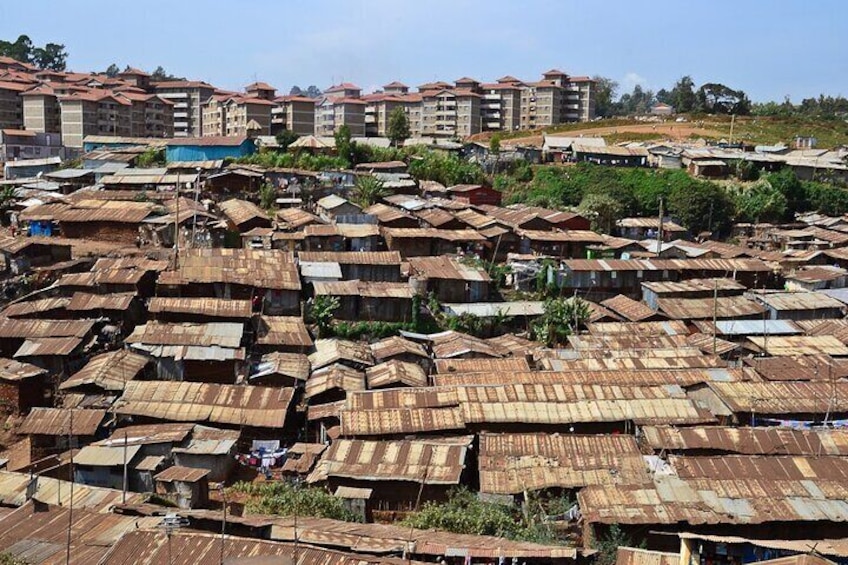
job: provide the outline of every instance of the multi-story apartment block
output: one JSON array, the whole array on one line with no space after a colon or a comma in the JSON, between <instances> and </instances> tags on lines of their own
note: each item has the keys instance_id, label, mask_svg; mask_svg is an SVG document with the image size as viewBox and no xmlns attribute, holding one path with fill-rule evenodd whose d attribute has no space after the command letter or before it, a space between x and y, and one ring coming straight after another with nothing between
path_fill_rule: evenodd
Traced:
<instances>
[{"instance_id":1,"label":"multi-story apartment block","mask_svg":"<svg viewBox=\"0 0 848 565\"><path fill-rule=\"evenodd\" d=\"M344 125L348 126L352 136L366 136L365 117L367 103L360 98L361 90L358 86L350 83L341 83L325 90L323 98L317 102L315 112L315 136L332 136Z\"/></svg>"},{"instance_id":2,"label":"multi-story apartment block","mask_svg":"<svg viewBox=\"0 0 848 565\"><path fill-rule=\"evenodd\" d=\"M202 105L216 92L214 87L202 81L168 81L151 83L151 87L157 95L174 103L173 109L174 121L174 137L200 137L203 133Z\"/></svg>"},{"instance_id":3,"label":"multi-story apartment block","mask_svg":"<svg viewBox=\"0 0 848 565\"><path fill-rule=\"evenodd\" d=\"M144 137L148 138L165 137L173 137L173 102L153 94L140 93L133 89L117 93L116 97L123 98L130 102L130 128L132 137Z\"/></svg>"},{"instance_id":4,"label":"multi-story apartment block","mask_svg":"<svg viewBox=\"0 0 848 565\"><path fill-rule=\"evenodd\" d=\"M118 78L125 83L136 87L147 92L151 89L151 75L145 72L135 68L127 68L126 70L118 74L117 77Z\"/></svg>"},{"instance_id":5,"label":"multi-story apartment block","mask_svg":"<svg viewBox=\"0 0 848 565\"><path fill-rule=\"evenodd\" d=\"M60 106L55 89L47 83L38 86L21 94L23 102L23 114L24 128L29 131L44 133L61 133L61 115Z\"/></svg>"},{"instance_id":6,"label":"multi-story apartment block","mask_svg":"<svg viewBox=\"0 0 848 565\"><path fill-rule=\"evenodd\" d=\"M283 130L289 130L301 135L312 135L315 131L315 119L316 103L314 99L302 96L282 96L275 99L275 104L271 111L271 134L275 135Z\"/></svg>"},{"instance_id":7,"label":"multi-story apartment block","mask_svg":"<svg viewBox=\"0 0 848 565\"><path fill-rule=\"evenodd\" d=\"M84 138L88 135L110 135L124 137L130 137L132 133L131 124L131 114L132 102L121 96L115 95L108 91L97 91L93 90L87 93L59 97L61 108L61 125L63 142L66 146L76 148L82 147Z\"/></svg>"},{"instance_id":8,"label":"multi-story apartment block","mask_svg":"<svg viewBox=\"0 0 848 565\"><path fill-rule=\"evenodd\" d=\"M388 135L388 124L391 113L398 107L406 108L406 104L402 95L395 95L386 93L366 95L363 99L366 103L364 121L365 119L365 130L366 136L377 136L384 137Z\"/></svg>"},{"instance_id":9,"label":"multi-story apartment block","mask_svg":"<svg viewBox=\"0 0 848 565\"><path fill-rule=\"evenodd\" d=\"M0 129L21 129L23 126L23 106L21 94L32 87L32 85L19 82L14 82L0 81Z\"/></svg>"},{"instance_id":10,"label":"multi-story apartment block","mask_svg":"<svg viewBox=\"0 0 848 565\"><path fill-rule=\"evenodd\" d=\"M544 127L568 122L587 121L594 118L594 82L586 77L582 77L576 82L571 80L568 75L558 70L552 70L543 74L542 81L527 84L522 91L520 129L530 129Z\"/></svg>"},{"instance_id":11,"label":"multi-story apartment block","mask_svg":"<svg viewBox=\"0 0 848 565\"><path fill-rule=\"evenodd\" d=\"M253 97L271 101L275 100L276 94L276 88L263 82L255 82L245 87L245 91L249 97Z\"/></svg>"},{"instance_id":12,"label":"multi-story apartment block","mask_svg":"<svg viewBox=\"0 0 848 565\"><path fill-rule=\"evenodd\" d=\"M203 105L203 136L228 136L267 135L271 135L271 109L276 105L272 101L262 98L238 95L213 95Z\"/></svg>"}]
</instances>

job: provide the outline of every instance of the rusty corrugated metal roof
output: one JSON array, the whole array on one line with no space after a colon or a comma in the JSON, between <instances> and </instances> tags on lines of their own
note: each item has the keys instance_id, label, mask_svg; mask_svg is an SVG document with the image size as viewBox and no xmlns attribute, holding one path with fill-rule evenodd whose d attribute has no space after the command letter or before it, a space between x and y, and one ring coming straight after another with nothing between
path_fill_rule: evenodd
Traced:
<instances>
[{"instance_id":1,"label":"rusty corrugated metal roof","mask_svg":"<svg viewBox=\"0 0 848 565\"><path fill-rule=\"evenodd\" d=\"M0 338L25 338L85 337L91 330L95 322L94 320L36 320L0 318Z\"/></svg>"},{"instance_id":2,"label":"rusty corrugated metal roof","mask_svg":"<svg viewBox=\"0 0 848 565\"><path fill-rule=\"evenodd\" d=\"M250 300L221 299L201 297L197 298L185 297L153 297L149 299L148 311L152 313L160 313L164 312L178 314L191 314L222 318L250 318L252 314L252 306Z\"/></svg>"},{"instance_id":3,"label":"rusty corrugated metal roof","mask_svg":"<svg viewBox=\"0 0 848 565\"><path fill-rule=\"evenodd\" d=\"M71 431L72 436L94 436L106 416L106 410L80 409L67 409L35 407L29 413L17 431L23 435L51 435L55 436L66 435ZM73 411L73 429L70 431L71 413Z\"/></svg>"},{"instance_id":4,"label":"rusty corrugated metal roof","mask_svg":"<svg viewBox=\"0 0 848 565\"><path fill-rule=\"evenodd\" d=\"M374 358L379 361L402 355L411 355L424 358L429 358L423 346L415 342L399 336L393 336L371 344L370 346Z\"/></svg>"},{"instance_id":5,"label":"rusty corrugated metal roof","mask_svg":"<svg viewBox=\"0 0 848 565\"><path fill-rule=\"evenodd\" d=\"M236 226L239 226L254 219L258 219L263 221L270 225L271 221L270 217L257 205L248 201L236 199L231 199L218 203L218 207L223 215Z\"/></svg>"},{"instance_id":6,"label":"rusty corrugated metal roof","mask_svg":"<svg viewBox=\"0 0 848 565\"><path fill-rule=\"evenodd\" d=\"M831 335L811 336L796 335L798 336L748 336L747 341L757 350L772 356L829 355L843 357L848 356L848 347L837 338Z\"/></svg>"},{"instance_id":7,"label":"rusty corrugated metal roof","mask_svg":"<svg viewBox=\"0 0 848 565\"><path fill-rule=\"evenodd\" d=\"M688 335L689 332L684 322L677 320L670 321L638 322L594 322L587 325L587 328L591 334L599 335L610 334L627 334L643 336L658 335Z\"/></svg>"},{"instance_id":8,"label":"rusty corrugated metal roof","mask_svg":"<svg viewBox=\"0 0 848 565\"><path fill-rule=\"evenodd\" d=\"M650 370L610 370L536 371L526 370L522 371L451 373L433 375L434 386L465 386L482 385L539 384L638 386L652 386L673 385L686 386L715 381L732 381L747 380L747 376L741 369L672 369Z\"/></svg>"},{"instance_id":9,"label":"rusty corrugated metal roof","mask_svg":"<svg viewBox=\"0 0 848 565\"><path fill-rule=\"evenodd\" d=\"M179 269L164 271L160 274L158 284L163 285L187 285L193 283L227 283L256 288L283 290L300 290L301 286L299 274L292 254L281 250L238 249L215 248L211 249L190 249L181 254Z\"/></svg>"},{"instance_id":10,"label":"rusty corrugated metal roof","mask_svg":"<svg viewBox=\"0 0 848 565\"><path fill-rule=\"evenodd\" d=\"M308 347L312 346L313 342L302 318L285 316L259 316L253 319L256 332L256 343L262 345Z\"/></svg>"},{"instance_id":11,"label":"rusty corrugated metal roof","mask_svg":"<svg viewBox=\"0 0 848 565\"><path fill-rule=\"evenodd\" d=\"M366 388L365 375L363 372L340 364L333 364L312 372L305 384L304 398L308 399L333 389L340 389L347 392L352 391L364 390Z\"/></svg>"},{"instance_id":12,"label":"rusty corrugated metal roof","mask_svg":"<svg viewBox=\"0 0 848 565\"><path fill-rule=\"evenodd\" d=\"M209 475L211 471L207 469L180 466L174 465L157 474L154 478L155 481L162 482L197 482Z\"/></svg>"},{"instance_id":13,"label":"rusty corrugated metal roof","mask_svg":"<svg viewBox=\"0 0 848 565\"><path fill-rule=\"evenodd\" d=\"M135 378L149 362L148 358L124 349L105 353L92 357L85 366L59 385L59 390L70 390L74 388L91 385L110 391L122 391L126 382Z\"/></svg>"},{"instance_id":14,"label":"rusty corrugated metal roof","mask_svg":"<svg viewBox=\"0 0 848 565\"><path fill-rule=\"evenodd\" d=\"M341 265L399 265L402 260L399 251L354 251L346 252L324 251L299 251L298 256L299 261L314 262L326 262L337 263Z\"/></svg>"},{"instance_id":15,"label":"rusty corrugated metal roof","mask_svg":"<svg viewBox=\"0 0 848 565\"><path fill-rule=\"evenodd\" d=\"M423 278L432 279L459 280L474 282L487 282L491 280L485 269L481 266L464 263L461 259L450 256L427 256L425 257L412 257L408 259L411 269Z\"/></svg>"},{"instance_id":16,"label":"rusty corrugated metal roof","mask_svg":"<svg viewBox=\"0 0 848 565\"><path fill-rule=\"evenodd\" d=\"M314 371L315 370L339 362L346 362L363 367L374 365L374 360L369 347L361 343L347 340L335 339L319 339L314 344L315 352L309 355L309 360Z\"/></svg>"},{"instance_id":17,"label":"rusty corrugated metal roof","mask_svg":"<svg viewBox=\"0 0 848 565\"><path fill-rule=\"evenodd\" d=\"M551 488L573 489L595 484L651 484L646 463L633 436L619 435L527 434L491 434L485 433L480 435L479 471L481 492L499 494L514 494Z\"/></svg>"},{"instance_id":18,"label":"rusty corrugated metal roof","mask_svg":"<svg viewBox=\"0 0 848 565\"><path fill-rule=\"evenodd\" d=\"M168 323L152 321L136 327L130 335L125 339L125 343L136 343L148 345L172 345L205 346L217 346L227 348L238 348L241 343L244 327L241 323L218 322L212 323Z\"/></svg>"},{"instance_id":19,"label":"rusty corrugated metal roof","mask_svg":"<svg viewBox=\"0 0 848 565\"><path fill-rule=\"evenodd\" d=\"M102 294L94 294L79 292L75 292L72 296L70 302L67 306L67 310L74 311L109 310L123 312L129 309L129 308L136 295L135 292Z\"/></svg>"},{"instance_id":20,"label":"rusty corrugated metal roof","mask_svg":"<svg viewBox=\"0 0 848 565\"><path fill-rule=\"evenodd\" d=\"M672 319L687 321L697 319L707 320L715 317L720 319L725 318L732 318L748 317L761 315L766 309L760 304L743 296L720 296L716 298L661 298L657 301L659 310Z\"/></svg>"},{"instance_id":21,"label":"rusty corrugated metal roof","mask_svg":"<svg viewBox=\"0 0 848 565\"><path fill-rule=\"evenodd\" d=\"M709 386L724 404L734 413L747 413L780 415L801 414L818 414L848 412L848 382L837 382L769 381L767 382L742 382L710 383Z\"/></svg>"},{"instance_id":22,"label":"rusty corrugated metal roof","mask_svg":"<svg viewBox=\"0 0 848 565\"><path fill-rule=\"evenodd\" d=\"M306 479L308 483L322 482L332 477L353 479L363 481L408 481L427 484L458 484L465 465L466 455L474 436L461 436L450 438L397 440L391 441L346 440L342 439L334 441L324 453L314 469Z\"/></svg>"},{"instance_id":23,"label":"rusty corrugated metal roof","mask_svg":"<svg viewBox=\"0 0 848 565\"><path fill-rule=\"evenodd\" d=\"M841 430L823 429L802 430L775 427L763 428L742 427L740 428L719 426L682 428L669 426L644 426L642 430L644 441L655 451L666 450L674 452L696 451L701 452L722 452L752 455L796 455L819 456L848 456L848 434Z\"/></svg>"},{"instance_id":24,"label":"rusty corrugated metal roof","mask_svg":"<svg viewBox=\"0 0 848 565\"><path fill-rule=\"evenodd\" d=\"M16 382L35 377L47 374L48 371L40 367L27 363L11 359L0 358L0 380L5 381Z\"/></svg>"},{"instance_id":25,"label":"rusty corrugated metal roof","mask_svg":"<svg viewBox=\"0 0 848 565\"><path fill-rule=\"evenodd\" d=\"M418 387L427 385L427 376L422 367L417 364L393 359L366 369L366 375L368 386L371 389L389 386L405 386Z\"/></svg>"}]
</instances>

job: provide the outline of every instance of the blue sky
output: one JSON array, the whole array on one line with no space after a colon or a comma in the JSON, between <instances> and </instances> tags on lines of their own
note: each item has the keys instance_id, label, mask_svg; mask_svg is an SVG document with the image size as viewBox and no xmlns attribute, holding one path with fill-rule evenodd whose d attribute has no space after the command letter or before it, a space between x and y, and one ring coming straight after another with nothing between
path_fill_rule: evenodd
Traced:
<instances>
[{"instance_id":1,"label":"blue sky","mask_svg":"<svg viewBox=\"0 0 848 565\"><path fill-rule=\"evenodd\" d=\"M600 2L561 0L312 0L205 0L147 0L143 2L93 0L0 1L0 38L12 40L26 32L37 45L52 41L66 44L72 70L104 70L111 62L151 70L160 64L170 72L235 90L258 78L286 93L292 85L325 87L342 80L354 82L367 90L398 79L412 86L436 79L451 81L465 75L487 82L508 73L524 80L536 80L540 73L554 66L574 75L604 75L620 82L623 91L638 83L653 90L670 86L683 74L690 74L696 83L717 82L745 90L753 100L781 99L788 94L795 102L820 93L848 95L848 3L843 0L714 0L710 2L608 0Z\"/></svg>"}]
</instances>

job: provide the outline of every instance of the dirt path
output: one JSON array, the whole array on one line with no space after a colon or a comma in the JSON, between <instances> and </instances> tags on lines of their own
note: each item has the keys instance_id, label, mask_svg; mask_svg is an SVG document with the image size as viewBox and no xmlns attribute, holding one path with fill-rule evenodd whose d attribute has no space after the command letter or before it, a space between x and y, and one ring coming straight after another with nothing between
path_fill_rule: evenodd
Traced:
<instances>
[{"instance_id":1,"label":"dirt path","mask_svg":"<svg viewBox=\"0 0 848 565\"><path fill-rule=\"evenodd\" d=\"M705 128L700 128L690 123L672 123L670 124L642 124L580 129L555 133L551 135L574 137L601 137L606 135L627 133L656 134L663 137L678 140L687 138L693 135L720 138L727 135L722 132ZM524 137L508 139L502 142L503 146L516 145L530 145L541 146L543 141L541 133Z\"/></svg>"}]
</instances>

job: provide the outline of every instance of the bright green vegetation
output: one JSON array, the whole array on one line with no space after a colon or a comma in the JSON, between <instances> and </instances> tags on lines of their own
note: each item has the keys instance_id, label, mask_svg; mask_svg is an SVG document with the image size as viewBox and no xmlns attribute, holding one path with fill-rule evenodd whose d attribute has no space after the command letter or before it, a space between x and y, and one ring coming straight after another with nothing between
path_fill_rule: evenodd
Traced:
<instances>
[{"instance_id":1,"label":"bright green vegetation","mask_svg":"<svg viewBox=\"0 0 848 565\"><path fill-rule=\"evenodd\" d=\"M230 493L247 496L246 508L249 512L259 514L289 516L297 515L305 517L326 518L351 522L359 522L359 517L346 508L341 499L333 496L324 489L304 486L295 486L290 483L281 481L256 483L238 482L229 489Z\"/></svg>"}]
</instances>

